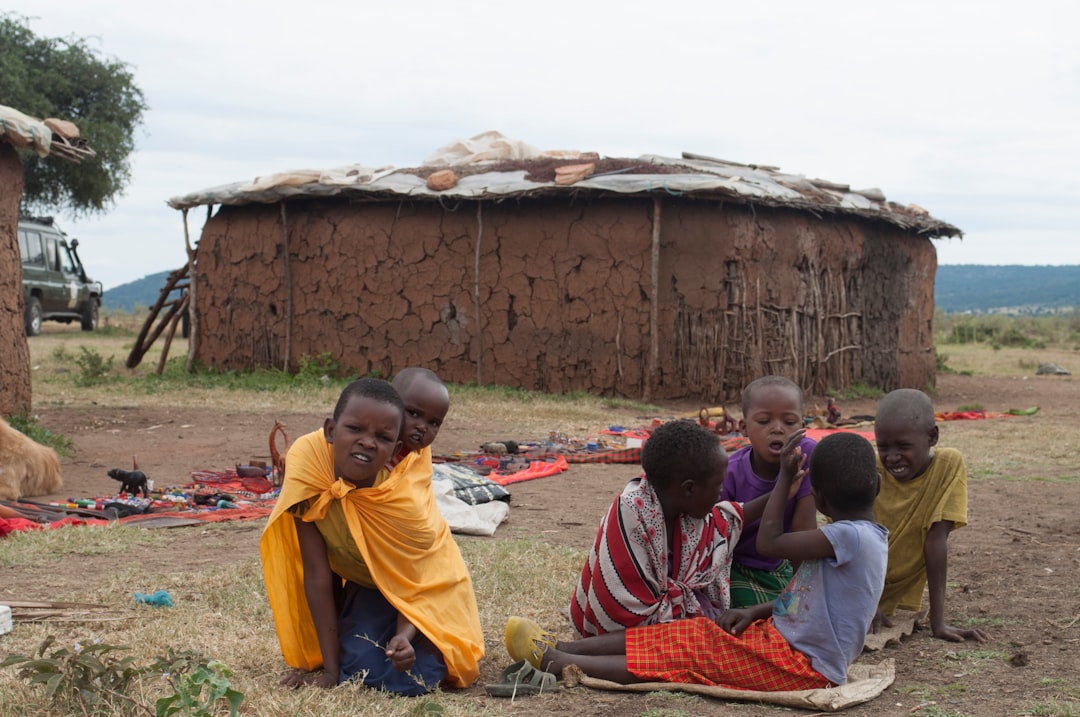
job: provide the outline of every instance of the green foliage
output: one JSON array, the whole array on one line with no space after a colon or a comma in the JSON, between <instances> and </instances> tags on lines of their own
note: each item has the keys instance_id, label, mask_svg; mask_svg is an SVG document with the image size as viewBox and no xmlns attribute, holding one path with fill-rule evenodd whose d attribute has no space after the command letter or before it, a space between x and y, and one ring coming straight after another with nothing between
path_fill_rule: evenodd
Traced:
<instances>
[{"instance_id":1,"label":"green foliage","mask_svg":"<svg viewBox=\"0 0 1080 717\"><path fill-rule=\"evenodd\" d=\"M863 383L856 383L843 390L830 389L826 391L826 395L836 399L847 400L870 399L878 399L884 396L884 392L880 389Z\"/></svg>"},{"instance_id":2,"label":"green foliage","mask_svg":"<svg viewBox=\"0 0 1080 717\"><path fill-rule=\"evenodd\" d=\"M943 374L952 374L957 372L947 365L949 355L939 351L935 347L935 354L936 372Z\"/></svg>"},{"instance_id":3,"label":"green foliage","mask_svg":"<svg viewBox=\"0 0 1080 717\"><path fill-rule=\"evenodd\" d=\"M136 86L131 66L103 55L80 38L41 38L31 31L28 18L7 13L0 16L0 94L5 104L40 119L54 117L74 122L97 155L78 164L41 157L30 151L21 151L24 168L24 204L27 209L48 212L56 208L68 209L74 216L103 212L124 189L131 178L130 156L135 148L134 135L147 109L142 91Z\"/></svg>"},{"instance_id":4,"label":"green foliage","mask_svg":"<svg viewBox=\"0 0 1080 717\"><path fill-rule=\"evenodd\" d=\"M10 416L9 422L12 427L39 443L53 448L61 457L69 457L75 452L71 438L56 433L41 425L37 416L21 415Z\"/></svg>"},{"instance_id":5,"label":"green foliage","mask_svg":"<svg viewBox=\"0 0 1080 717\"><path fill-rule=\"evenodd\" d=\"M957 407L956 412L973 412L986 411L985 407L981 404L977 403L971 404L964 404Z\"/></svg>"},{"instance_id":6,"label":"green foliage","mask_svg":"<svg viewBox=\"0 0 1080 717\"><path fill-rule=\"evenodd\" d=\"M938 310L934 317L935 344L988 344L995 348L1012 347L1043 349L1049 344L1073 343L1080 338L1080 312L1075 312L1045 316L1013 316L1002 314L946 314Z\"/></svg>"},{"instance_id":7,"label":"green foliage","mask_svg":"<svg viewBox=\"0 0 1080 717\"><path fill-rule=\"evenodd\" d=\"M56 638L49 634L41 644L34 656L10 655L0 664L0 668L15 667L19 678L33 685L42 685L51 704L65 714L142 715L150 713L151 709L129 693L141 695L144 691L132 689L135 683L146 675L160 675L172 692L156 700L153 713L157 717L216 717L227 704L230 717L236 717L246 695L230 687L231 670L218 660L205 658L201 653L190 651L176 652L169 646L165 655L144 666L138 666L134 657L113 654L131 649L95 641L90 644L74 643L73 648L55 647Z\"/></svg>"},{"instance_id":8,"label":"green foliage","mask_svg":"<svg viewBox=\"0 0 1080 717\"><path fill-rule=\"evenodd\" d=\"M324 352L313 357L305 355L300 358L296 378L301 381L325 383L339 375L340 365L332 356L331 352Z\"/></svg>"},{"instance_id":9,"label":"green foliage","mask_svg":"<svg viewBox=\"0 0 1080 717\"><path fill-rule=\"evenodd\" d=\"M1026 717L1080 717L1080 703L1072 701L1067 701L1059 702L1057 699L1051 698L1044 701L1034 704L1020 712L1019 714Z\"/></svg>"},{"instance_id":10,"label":"green foliage","mask_svg":"<svg viewBox=\"0 0 1080 717\"><path fill-rule=\"evenodd\" d=\"M244 694L232 688L229 679L233 672L223 663L214 659L207 660L200 653L189 651L177 653L170 646L166 655L158 658L150 667L150 671L162 673L162 677L173 689L173 694L158 699L155 704L155 717L170 717L174 715L184 715L192 717L213 717L218 714L221 700L228 704L230 717L238 715L239 707L245 698Z\"/></svg>"},{"instance_id":11,"label":"green foliage","mask_svg":"<svg viewBox=\"0 0 1080 717\"><path fill-rule=\"evenodd\" d=\"M20 679L27 680L30 685L42 685L46 695L54 705L64 707L67 712L77 710L89 714L131 714L134 701L124 693L140 672L131 656L119 658L114 653L130 649L97 642L86 646L76 641L72 648L54 647L55 638L50 635L40 645L35 656L10 655L0 664L0 668L14 666Z\"/></svg>"},{"instance_id":12,"label":"green foliage","mask_svg":"<svg viewBox=\"0 0 1080 717\"><path fill-rule=\"evenodd\" d=\"M110 355L107 360L96 350L80 345L80 355L73 359L80 370L80 374L76 379L76 384L82 387L94 386L105 382L108 378L115 359Z\"/></svg>"}]
</instances>

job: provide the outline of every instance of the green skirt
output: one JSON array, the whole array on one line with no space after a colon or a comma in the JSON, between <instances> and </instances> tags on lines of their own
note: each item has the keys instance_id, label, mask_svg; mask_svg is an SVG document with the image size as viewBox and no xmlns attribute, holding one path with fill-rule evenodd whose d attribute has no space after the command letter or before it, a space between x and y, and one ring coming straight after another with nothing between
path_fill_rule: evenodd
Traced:
<instances>
[{"instance_id":1,"label":"green skirt","mask_svg":"<svg viewBox=\"0 0 1080 717\"><path fill-rule=\"evenodd\" d=\"M783 560L776 569L771 571L749 568L733 562L731 567L730 582L731 608L750 607L775 600L789 584L793 576L793 565L787 560Z\"/></svg>"}]
</instances>

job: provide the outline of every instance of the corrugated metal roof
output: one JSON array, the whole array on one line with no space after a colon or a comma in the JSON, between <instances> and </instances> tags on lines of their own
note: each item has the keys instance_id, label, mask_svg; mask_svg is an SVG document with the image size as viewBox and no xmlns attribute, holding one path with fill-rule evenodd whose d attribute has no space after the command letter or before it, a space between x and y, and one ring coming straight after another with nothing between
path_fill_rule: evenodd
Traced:
<instances>
[{"instance_id":1,"label":"corrugated metal roof","mask_svg":"<svg viewBox=\"0 0 1080 717\"><path fill-rule=\"evenodd\" d=\"M853 215L885 222L930 237L962 236L961 229L933 217L920 207L887 201L880 189L854 190L843 184L781 172L778 168L743 164L685 152L680 159L649 155L634 159L591 158L599 171L571 184L559 184L549 177L552 167L589 163L588 157L565 158L548 156L455 165L429 162L421 168L366 168L359 165L328 170L301 170L220 186L171 198L167 204L178 210L202 205L268 203L294 198L342 196L354 200L379 201L409 199L422 201L469 200L500 200L508 198L571 195L649 195L658 193L701 199L725 199L749 204L790 208L821 214ZM451 169L458 176L456 185L441 192L428 188L426 178L437 169ZM618 169L600 171L605 166Z\"/></svg>"}]
</instances>

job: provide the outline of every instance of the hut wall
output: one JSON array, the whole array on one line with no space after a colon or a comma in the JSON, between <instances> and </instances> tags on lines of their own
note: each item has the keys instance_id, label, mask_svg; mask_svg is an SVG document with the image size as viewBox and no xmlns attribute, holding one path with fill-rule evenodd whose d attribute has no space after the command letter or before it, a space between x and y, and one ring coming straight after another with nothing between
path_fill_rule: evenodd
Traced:
<instances>
[{"instance_id":1,"label":"hut wall","mask_svg":"<svg viewBox=\"0 0 1080 717\"><path fill-rule=\"evenodd\" d=\"M783 374L816 395L862 382L887 390L903 386L923 388L933 383L935 367L931 328L936 253L930 241L882 223L835 217L821 219L805 212L709 202L668 202L662 213L663 260L661 266L664 307L660 324L673 330L671 340L662 342L662 384L655 395L732 400L750 380L768 374Z\"/></svg>"},{"instance_id":2,"label":"hut wall","mask_svg":"<svg viewBox=\"0 0 1080 717\"><path fill-rule=\"evenodd\" d=\"M931 242L879 223L709 201L690 201L664 197L661 208L656 381L647 392L650 349L652 199L635 197L568 202L562 198L461 204L446 208L434 203L348 203L338 200L304 200L286 204L292 307L291 346L285 328L289 304L280 205L223 207L205 226L198 252L199 362L222 368L284 367L286 354L293 370L305 356L328 354L347 372L390 374L407 365L427 365L449 381L493 383L554 392L578 390L607 395L731 400L748 381L767 373L785 374L815 394L861 381L888 390L902 385L922 388L933 381L934 359L930 328L936 260Z\"/></svg>"},{"instance_id":3,"label":"hut wall","mask_svg":"<svg viewBox=\"0 0 1080 717\"><path fill-rule=\"evenodd\" d=\"M290 357L294 368L302 357L328 353L346 372L391 374L406 365L425 365L450 381L496 383L554 392L581 390L608 394L641 395L647 347L650 226L648 200L633 203L597 202L568 205L563 201L484 203L478 216L475 202L451 211L432 203L361 204L310 201L287 204L293 315ZM282 230L279 206L222 207L204 228L198 251L198 310L200 317L197 362L230 370L284 365L287 304ZM479 302L476 295L477 237L479 233Z\"/></svg>"},{"instance_id":4,"label":"hut wall","mask_svg":"<svg viewBox=\"0 0 1080 717\"><path fill-rule=\"evenodd\" d=\"M5 141L0 141L0 416L28 413L31 409L31 370L28 340L25 331L22 285L21 257L18 243L17 230L24 180L22 163L14 147Z\"/></svg>"}]
</instances>

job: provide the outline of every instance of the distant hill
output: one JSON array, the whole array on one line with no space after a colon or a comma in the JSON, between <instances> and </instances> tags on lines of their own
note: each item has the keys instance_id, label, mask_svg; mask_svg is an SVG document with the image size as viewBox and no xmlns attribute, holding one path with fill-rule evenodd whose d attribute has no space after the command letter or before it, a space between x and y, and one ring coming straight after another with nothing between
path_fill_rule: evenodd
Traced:
<instances>
[{"instance_id":1,"label":"distant hill","mask_svg":"<svg viewBox=\"0 0 1080 717\"><path fill-rule=\"evenodd\" d=\"M167 270L106 290L104 294L103 308L110 310L121 310L133 314L137 305L146 308L152 307L157 301L171 271Z\"/></svg>"},{"instance_id":2,"label":"distant hill","mask_svg":"<svg viewBox=\"0 0 1080 717\"><path fill-rule=\"evenodd\" d=\"M949 313L960 312L1049 313L1071 308L1080 310L1080 266L1034 266L944 265L938 267L935 284L935 306Z\"/></svg>"},{"instance_id":3,"label":"distant hill","mask_svg":"<svg viewBox=\"0 0 1080 717\"><path fill-rule=\"evenodd\" d=\"M976 312L1007 311L1017 313L1045 313L1070 307L1080 309L1080 266L1036 266L944 265L938 267L935 284L936 306L949 313L972 311ZM164 271L105 291L105 308L134 312L136 306L149 307L156 302L170 272Z\"/></svg>"}]
</instances>

